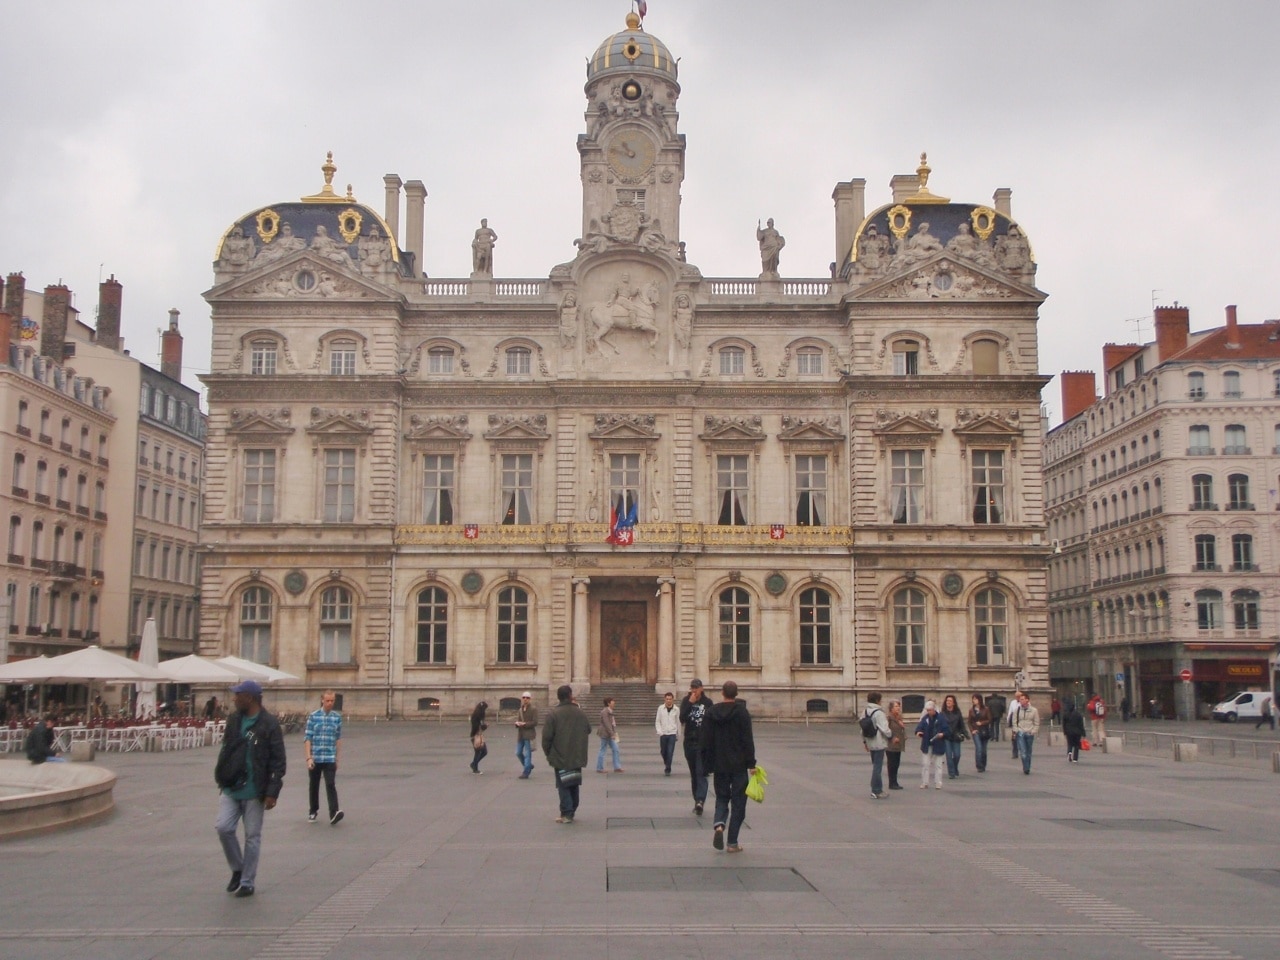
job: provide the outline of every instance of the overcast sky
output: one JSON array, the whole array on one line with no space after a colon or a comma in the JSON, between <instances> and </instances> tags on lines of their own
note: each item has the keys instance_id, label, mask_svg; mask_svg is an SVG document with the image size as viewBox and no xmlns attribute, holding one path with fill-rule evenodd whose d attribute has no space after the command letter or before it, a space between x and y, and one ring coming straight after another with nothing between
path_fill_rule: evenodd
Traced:
<instances>
[{"instance_id":1,"label":"overcast sky","mask_svg":"<svg viewBox=\"0 0 1280 960\"><path fill-rule=\"evenodd\" d=\"M988 202L997 186L1013 189L1013 215L1030 235L1039 262L1041 371L1099 368L1102 343L1151 339L1151 301L1189 305L1193 330L1222 324L1224 304L1238 303L1244 324L1279 317L1280 112L1280 3L1200 0L1033 2L930 0L652 0L645 26L680 58L680 127L688 142L681 235L691 260L709 277L750 277L759 271L755 221L773 216L787 241L780 268L784 277L824 277L835 254L831 193L838 180L866 178L868 212L889 201L889 177L914 171L920 151L929 152L932 191L960 202ZM100 279L112 273L124 284L124 335L134 355L155 365L169 307L181 309L187 383L208 369L210 330L205 302L215 244L230 222L249 210L316 192L325 151L334 151L338 185L381 212L384 173L428 186L425 268L432 277L467 276L471 238L481 216L498 232L494 272L501 277L545 277L552 264L572 258L581 222L576 136L583 128L585 60L605 36L623 28L624 0L416 0L222 0L216 2L46 0L8 5L0 49L5 104L0 149L0 272L23 271L31 288L64 281L91 323ZM1057 382L1043 394L1057 422Z\"/></svg>"}]
</instances>

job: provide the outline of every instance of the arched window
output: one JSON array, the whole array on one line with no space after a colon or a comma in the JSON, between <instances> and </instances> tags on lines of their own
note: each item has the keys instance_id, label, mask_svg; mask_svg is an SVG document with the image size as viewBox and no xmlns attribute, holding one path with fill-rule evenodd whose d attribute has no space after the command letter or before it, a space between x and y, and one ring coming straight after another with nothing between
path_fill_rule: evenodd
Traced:
<instances>
[{"instance_id":1,"label":"arched window","mask_svg":"<svg viewBox=\"0 0 1280 960\"><path fill-rule=\"evenodd\" d=\"M319 661L323 663L352 663L353 604L351 591L342 585L325 588L321 595L320 608L320 628Z\"/></svg>"},{"instance_id":2,"label":"arched window","mask_svg":"<svg viewBox=\"0 0 1280 960\"><path fill-rule=\"evenodd\" d=\"M505 357L505 368L507 376L529 376L531 372L531 350L526 347L511 347L506 350Z\"/></svg>"},{"instance_id":3,"label":"arched window","mask_svg":"<svg viewBox=\"0 0 1280 960\"><path fill-rule=\"evenodd\" d=\"M1238 424L1226 425L1224 432L1224 441L1223 454L1246 455L1250 453L1247 441L1247 432L1245 426Z\"/></svg>"},{"instance_id":4,"label":"arched window","mask_svg":"<svg viewBox=\"0 0 1280 960\"><path fill-rule=\"evenodd\" d=\"M741 376L745 370L745 350L737 346L725 346L719 352L719 372L721 376Z\"/></svg>"},{"instance_id":5,"label":"arched window","mask_svg":"<svg viewBox=\"0 0 1280 960\"><path fill-rule=\"evenodd\" d=\"M433 375L452 375L454 368L454 350L449 347L438 346L428 349L428 374Z\"/></svg>"},{"instance_id":6,"label":"arched window","mask_svg":"<svg viewBox=\"0 0 1280 960\"><path fill-rule=\"evenodd\" d=\"M515 586L502 589L498 595L497 620L497 663L528 663L528 643L529 605L527 591Z\"/></svg>"},{"instance_id":7,"label":"arched window","mask_svg":"<svg viewBox=\"0 0 1280 960\"><path fill-rule=\"evenodd\" d=\"M1188 398L1195 400L1201 400L1205 398L1205 375L1201 372L1191 372L1187 374L1188 394Z\"/></svg>"},{"instance_id":8,"label":"arched window","mask_svg":"<svg viewBox=\"0 0 1280 960\"><path fill-rule=\"evenodd\" d=\"M831 598L827 591L819 588L810 588L801 592L799 602L800 646L800 663L805 664L828 664L832 663Z\"/></svg>"},{"instance_id":9,"label":"arched window","mask_svg":"<svg viewBox=\"0 0 1280 960\"><path fill-rule=\"evenodd\" d=\"M1242 396L1241 383L1241 377L1239 371L1227 371L1223 373L1223 396L1226 398L1239 398Z\"/></svg>"},{"instance_id":10,"label":"arched window","mask_svg":"<svg viewBox=\"0 0 1280 960\"><path fill-rule=\"evenodd\" d=\"M1211 475L1205 474L1192 475L1191 481L1192 493L1191 510L1215 510L1213 495L1213 479Z\"/></svg>"},{"instance_id":11,"label":"arched window","mask_svg":"<svg viewBox=\"0 0 1280 960\"><path fill-rule=\"evenodd\" d=\"M823 374L823 353L818 347L802 347L797 352L797 374L801 376L816 376Z\"/></svg>"},{"instance_id":12,"label":"arched window","mask_svg":"<svg viewBox=\"0 0 1280 960\"><path fill-rule=\"evenodd\" d=\"M1198 571L1213 571L1217 569L1216 562L1216 537L1212 534L1197 534L1194 539L1195 563L1194 569Z\"/></svg>"},{"instance_id":13,"label":"arched window","mask_svg":"<svg viewBox=\"0 0 1280 960\"><path fill-rule=\"evenodd\" d=\"M986 589L976 593L974 609L975 637L975 662L979 665L1002 665L1008 662L1007 630L1008 626L1008 603L1005 593L997 589Z\"/></svg>"},{"instance_id":14,"label":"arched window","mask_svg":"<svg viewBox=\"0 0 1280 960\"><path fill-rule=\"evenodd\" d=\"M264 587L250 587L241 595L240 612L240 656L245 659L264 664L269 663L271 658L272 606L272 594Z\"/></svg>"},{"instance_id":15,"label":"arched window","mask_svg":"<svg viewBox=\"0 0 1280 960\"><path fill-rule=\"evenodd\" d=\"M1239 572L1249 572L1255 569L1254 561L1253 538L1252 534L1232 534L1232 570Z\"/></svg>"},{"instance_id":16,"label":"arched window","mask_svg":"<svg viewBox=\"0 0 1280 960\"><path fill-rule=\"evenodd\" d=\"M1222 596L1221 591L1205 589L1196 592L1195 597L1198 630L1221 630L1223 625Z\"/></svg>"},{"instance_id":17,"label":"arched window","mask_svg":"<svg viewBox=\"0 0 1280 960\"><path fill-rule=\"evenodd\" d=\"M1250 589L1241 589L1232 592L1234 623L1236 630L1260 630L1260 595L1258 591Z\"/></svg>"},{"instance_id":18,"label":"arched window","mask_svg":"<svg viewBox=\"0 0 1280 960\"><path fill-rule=\"evenodd\" d=\"M1228 510L1252 510L1255 506L1250 502L1249 479L1248 475L1236 473L1228 476Z\"/></svg>"},{"instance_id":19,"label":"arched window","mask_svg":"<svg viewBox=\"0 0 1280 960\"><path fill-rule=\"evenodd\" d=\"M7 553L9 563L21 563L20 544L22 521L21 517L13 514L10 519Z\"/></svg>"},{"instance_id":20,"label":"arched window","mask_svg":"<svg viewBox=\"0 0 1280 960\"><path fill-rule=\"evenodd\" d=\"M1211 445L1210 428L1206 425L1192 425L1189 430L1189 438L1188 455L1212 455L1214 452Z\"/></svg>"},{"instance_id":21,"label":"arched window","mask_svg":"<svg viewBox=\"0 0 1280 960\"><path fill-rule=\"evenodd\" d=\"M448 648L447 640L448 628L448 603L446 591L439 587L428 587L418 593L417 608L417 663L443 664L447 662Z\"/></svg>"},{"instance_id":22,"label":"arched window","mask_svg":"<svg viewBox=\"0 0 1280 960\"><path fill-rule=\"evenodd\" d=\"M719 594L718 620L720 649L720 665L750 664L751 646L751 619L750 596L746 590L740 587L729 587Z\"/></svg>"},{"instance_id":23,"label":"arched window","mask_svg":"<svg viewBox=\"0 0 1280 960\"><path fill-rule=\"evenodd\" d=\"M898 340L892 346L893 374L898 376L919 374L919 342L914 340Z\"/></svg>"},{"instance_id":24,"label":"arched window","mask_svg":"<svg viewBox=\"0 0 1280 960\"><path fill-rule=\"evenodd\" d=\"M924 592L916 588L903 588L894 593L892 606L894 649L894 662L899 665L917 665L925 663L926 649L926 600Z\"/></svg>"},{"instance_id":25,"label":"arched window","mask_svg":"<svg viewBox=\"0 0 1280 960\"><path fill-rule=\"evenodd\" d=\"M25 495L26 487L26 457L21 453L15 453L13 460L12 481L12 486L15 491L24 491L21 495ZM1280 427L1277 427L1277 434L1278 442L1280 442Z\"/></svg>"},{"instance_id":26,"label":"arched window","mask_svg":"<svg viewBox=\"0 0 1280 960\"><path fill-rule=\"evenodd\" d=\"M973 342L971 347L972 365L972 372L976 375L995 375L999 373L999 345L996 341L989 339L980 339Z\"/></svg>"},{"instance_id":27,"label":"arched window","mask_svg":"<svg viewBox=\"0 0 1280 960\"><path fill-rule=\"evenodd\" d=\"M335 339L330 344L330 374L334 376L354 376L356 371L356 361L357 345L355 341L350 339Z\"/></svg>"}]
</instances>

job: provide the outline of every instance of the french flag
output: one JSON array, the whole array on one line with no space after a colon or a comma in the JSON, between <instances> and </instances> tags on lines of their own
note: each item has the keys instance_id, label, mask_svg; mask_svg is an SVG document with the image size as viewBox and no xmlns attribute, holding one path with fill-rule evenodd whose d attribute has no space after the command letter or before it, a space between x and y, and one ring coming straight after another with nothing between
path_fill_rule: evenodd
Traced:
<instances>
[{"instance_id":1,"label":"french flag","mask_svg":"<svg viewBox=\"0 0 1280 960\"><path fill-rule=\"evenodd\" d=\"M637 11L642 20L647 14L647 4L646 0L638 0L637 5Z\"/></svg>"},{"instance_id":2,"label":"french flag","mask_svg":"<svg viewBox=\"0 0 1280 960\"><path fill-rule=\"evenodd\" d=\"M633 502L628 510L623 498L619 497L617 503L611 507L610 516L609 532L605 542L621 546L631 545L634 541L634 527L637 521L637 504Z\"/></svg>"}]
</instances>

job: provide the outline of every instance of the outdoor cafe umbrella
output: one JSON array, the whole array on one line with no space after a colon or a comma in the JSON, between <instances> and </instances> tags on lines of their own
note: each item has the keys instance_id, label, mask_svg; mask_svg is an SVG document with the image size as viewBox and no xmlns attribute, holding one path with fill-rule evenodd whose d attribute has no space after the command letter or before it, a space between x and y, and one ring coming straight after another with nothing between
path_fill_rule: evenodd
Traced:
<instances>
[{"instance_id":1,"label":"outdoor cafe umbrella","mask_svg":"<svg viewBox=\"0 0 1280 960\"><path fill-rule=\"evenodd\" d=\"M158 667L159 659L157 627L154 618L146 618L141 635L138 664L154 667ZM155 683L146 682L138 684L136 701L135 716L141 718L149 718L155 716L157 703Z\"/></svg>"},{"instance_id":2,"label":"outdoor cafe umbrella","mask_svg":"<svg viewBox=\"0 0 1280 960\"><path fill-rule=\"evenodd\" d=\"M246 676L214 661L194 654L163 661L158 665L158 669L166 675L170 681L183 684L231 684Z\"/></svg>"},{"instance_id":3,"label":"outdoor cafe umbrella","mask_svg":"<svg viewBox=\"0 0 1280 960\"><path fill-rule=\"evenodd\" d=\"M42 681L46 678L47 674L45 666L50 660L46 655L42 654L36 657L12 662L0 666L0 683L11 684L31 684Z\"/></svg>"},{"instance_id":4,"label":"outdoor cafe umbrella","mask_svg":"<svg viewBox=\"0 0 1280 960\"><path fill-rule=\"evenodd\" d=\"M38 668L31 667L33 675L20 682L70 683L84 683L95 680L116 682L137 683L148 681L165 681L167 677L156 668L147 666L94 645L44 660ZM0 681L6 680L11 672L0 670ZM8 667L16 667L29 661L20 661Z\"/></svg>"},{"instance_id":5,"label":"outdoor cafe umbrella","mask_svg":"<svg viewBox=\"0 0 1280 960\"><path fill-rule=\"evenodd\" d=\"M269 684L281 681L292 680L299 680L297 676L288 673L259 663L232 656L219 657L215 662L233 671L242 679L250 679Z\"/></svg>"}]
</instances>

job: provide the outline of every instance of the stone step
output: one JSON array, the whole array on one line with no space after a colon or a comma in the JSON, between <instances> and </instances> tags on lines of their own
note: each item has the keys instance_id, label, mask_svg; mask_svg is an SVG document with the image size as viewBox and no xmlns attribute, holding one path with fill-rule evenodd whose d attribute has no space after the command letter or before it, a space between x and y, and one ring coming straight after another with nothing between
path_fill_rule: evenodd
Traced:
<instances>
[{"instance_id":1,"label":"stone step","mask_svg":"<svg viewBox=\"0 0 1280 960\"><path fill-rule=\"evenodd\" d=\"M610 696L615 698L614 710L617 723L621 725L652 725L657 708L662 702L662 697L655 693L652 684L640 682L593 683L587 704L581 704L595 724L597 720L605 697Z\"/></svg>"}]
</instances>

